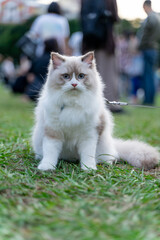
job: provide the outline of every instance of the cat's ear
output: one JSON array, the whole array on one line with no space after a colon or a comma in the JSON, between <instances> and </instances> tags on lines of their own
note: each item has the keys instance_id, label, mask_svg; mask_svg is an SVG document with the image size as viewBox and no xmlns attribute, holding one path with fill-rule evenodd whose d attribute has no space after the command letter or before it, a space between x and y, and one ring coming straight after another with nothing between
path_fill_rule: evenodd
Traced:
<instances>
[{"instance_id":1,"label":"cat's ear","mask_svg":"<svg viewBox=\"0 0 160 240\"><path fill-rule=\"evenodd\" d=\"M65 61L65 60L62 55L58 54L59 53L52 52L51 55L52 62L55 70L56 69Z\"/></svg>"},{"instance_id":2,"label":"cat's ear","mask_svg":"<svg viewBox=\"0 0 160 240\"><path fill-rule=\"evenodd\" d=\"M84 62L88 64L90 68L92 68L94 57L94 52L92 51L90 52L86 53L88 54L83 55L81 60L83 61L81 62Z\"/></svg>"}]
</instances>

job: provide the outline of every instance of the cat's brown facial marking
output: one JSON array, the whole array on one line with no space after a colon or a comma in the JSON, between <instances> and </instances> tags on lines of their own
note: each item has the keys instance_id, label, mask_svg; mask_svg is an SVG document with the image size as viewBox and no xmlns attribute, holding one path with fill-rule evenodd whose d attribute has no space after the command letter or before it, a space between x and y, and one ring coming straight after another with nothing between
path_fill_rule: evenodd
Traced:
<instances>
[{"instance_id":1,"label":"cat's brown facial marking","mask_svg":"<svg viewBox=\"0 0 160 240\"><path fill-rule=\"evenodd\" d=\"M73 72L69 74L70 73L67 73L63 74L59 77L65 81L69 81L73 79L71 78L75 78L77 81L85 81L83 80L87 78L87 75L83 73L77 73Z\"/></svg>"},{"instance_id":2,"label":"cat's brown facial marking","mask_svg":"<svg viewBox=\"0 0 160 240\"><path fill-rule=\"evenodd\" d=\"M88 81L88 76L86 68L84 72L84 67L82 62L70 62L69 64L65 63L62 68L62 72L65 72L60 75L60 80L63 81L64 81L64 83L68 82L75 78L77 82L77 86L80 83L86 86L87 89L90 84L90 81Z\"/></svg>"},{"instance_id":3,"label":"cat's brown facial marking","mask_svg":"<svg viewBox=\"0 0 160 240\"><path fill-rule=\"evenodd\" d=\"M50 87L56 89L58 89L56 90L63 88L61 87L65 84L65 80L59 76L58 75L55 79L54 78L52 82L51 80Z\"/></svg>"},{"instance_id":4,"label":"cat's brown facial marking","mask_svg":"<svg viewBox=\"0 0 160 240\"><path fill-rule=\"evenodd\" d=\"M93 74L95 64L94 63L94 54L95 53L91 52L79 58L77 58L73 57L72 59L68 57L64 56L62 56L56 53L52 53L51 56L51 62L53 67L52 74L53 77L50 78L54 80L52 80L51 85L54 89L59 89L63 88L64 85L66 85L65 89L71 90L69 88L69 83L72 91L72 86L74 90L82 90L86 88L88 90L94 91L96 88L96 82L94 77Z\"/></svg>"},{"instance_id":5,"label":"cat's brown facial marking","mask_svg":"<svg viewBox=\"0 0 160 240\"><path fill-rule=\"evenodd\" d=\"M74 62L72 62L66 66L66 70L68 70L66 72L71 75L73 75L74 72L76 76L77 75L81 72L81 66L78 66L81 64Z\"/></svg>"}]
</instances>

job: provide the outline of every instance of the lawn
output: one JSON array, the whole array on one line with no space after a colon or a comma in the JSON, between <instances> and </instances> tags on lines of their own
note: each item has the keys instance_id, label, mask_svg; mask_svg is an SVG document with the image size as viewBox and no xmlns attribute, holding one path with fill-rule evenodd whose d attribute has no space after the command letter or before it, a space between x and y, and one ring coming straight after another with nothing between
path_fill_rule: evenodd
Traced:
<instances>
[{"instance_id":1,"label":"lawn","mask_svg":"<svg viewBox=\"0 0 160 240\"><path fill-rule=\"evenodd\" d=\"M1 86L0 89L0 143L1 147L0 156L0 240L91 240L108 240L112 239L127 240L156 240L160 239L160 167L154 170L144 172L143 170L136 169L126 164L118 164L113 166L99 165L97 171L88 173L81 171L79 165L70 164L62 162L56 171L52 172L41 172L36 169L38 163L34 158L30 142L30 133L33 123L33 110L34 104L23 102L19 96L14 96ZM137 138L143 140L157 147L160 147L160 109L142 109L125 107L126 114L120 115L115 115L115 135L119 137L128 138Z\"/></svg>"}]
</instances>

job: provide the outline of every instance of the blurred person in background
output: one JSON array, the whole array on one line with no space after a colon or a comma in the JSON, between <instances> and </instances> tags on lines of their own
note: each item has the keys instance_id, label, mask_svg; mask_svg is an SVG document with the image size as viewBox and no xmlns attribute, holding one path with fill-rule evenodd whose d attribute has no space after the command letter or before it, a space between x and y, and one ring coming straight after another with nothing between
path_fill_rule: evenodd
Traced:
<instances>
[{"instance_id":1,"label":"blurred person in background","mask_svg":"<svg viewBox=\"0 0 160 240\"><path fill-rule=\"evenodd\" d=\"M116 0L81 0L81 20L83 36L83 54L91 50L95 50L95 54L97 65L98 71L99 71L105 85L104 94L105 98L109 100L114 101L118 100L119 96L118 84L119 80L117 64L116 65L115 44L115 40L113 30L114 25L119 19L117 9L117 4ZM114 112L120 112L122 108L118 107L111 106L110 109Z\"/></svg>"},{"instance_id":2,"label":"blurred person in background","mask_svg":"<svg viewBox=\"0 0 160 240\"><path fill-rule=\"evenodd\" d=\"M119 87L119 91L120 97L125 98L129 96L130 92L130 83L128 73L128 62L130 62L129 45L129 33L128 31L124 31L124 32L116 37L116 51L117 59L118 69L120 76Z\"/></svg>"},{"instance_id":3,"label":"blurred person in background","mask_svg":"<svg viewBox=\"0 0 160 240\"><path fill-rule=\"evenodd\" d=\"M71 36L69 42L69 46L71 50L71 54L74 56L78 56L82 55L82 45L83 33L80 31L76 32L74 32Z\"/></svg>"},{"instance_id":4,"label":"blurred person in background","mask_svg":"<svg viewBox=\"0 0 160 240\"><path fill-rule=\"evenodd\" d=\"M126 70L128 74L131 86L129 95L130 99L129 99L131 103L136 104L141 100L143 94L142 85L142 77L144 69L144 64L143 57L141 53L138 49L138 39L135 33L130 33L128 44L128 52L130 57L128 63L126 67Z\"/></svg>"},{"instance_id":5,"label":"blurred person in background","mask_svg":"<svg viewBox=\"0 0 160 240\"><path fill-rule=\"evenodd\" d=\"M4 81L3 80L3 73L1 68L1 64L2 64L4 58L2 54L0 52L0 82Z\"/></svg>"},{"instance_id":6,"label":"blurred person in background","mask_svg":"<svg viewBox=\"0 0 160 240\"><path fill-rule=\"evenodd\" d=\"M142 55L138 49L138 39L135 32L124 31L123 34L119 35L117 38L117 43L116 41L117 49L116 47L118 64L120 76L120 82L119 86L120 90L120 96L122 97L129 98L130 103L137 103L138 99L137 92L141 87L142 85L142 81L143 65L144 67Z\"/></svg>"},{"instance_id":7,"label":"blurred person in background","mask_svg":"<svg viewBox=\"0 0 160 240\"><path fill-rule=\"evenodd\" d=\"M153 11L151 1L147 0L146 0L143 5L144 10L148 16L147 17L143 23L140 30L138 35L139 37L139 48L142 52L144 61L143 84L144 92L144 104L148 104L153 105L155 102L155 96L156 92L155 85L155 66L157 61L158 53L157 48L158 50L158 39L160 39L160 18L159 14Z\"/></svg>"},{"instance_id":8,"label":"blurred person in background","mask_svg":"<svg viewBox=\"0 0 160 240\"><path fill-rule=\"evenodd\" d=\"M30 65L25 64L25 67L24 65L24 61L20 60L22 65L20 68L19 66L18 75L12 87L12 92L15 93L19 93L23 95L23 99L25 100L29 100L36 101L39 96L39 94L41 90L46 79L50 58L50 54L52 51L59 52L58 44L56 39L52 38L44 41L44 51L42 55L42 56L35 58L30 64Z\"/></svg>"},{"instance_id":9,"label":"blurred person in background","mask_svg":"<svg viewBox=\"0 0 160 240\"><path fill-rule=\"evenodd\" d=\"M13 93L18 93L23 94L28 84L27 79L27 77L26 77L29 70L31 66L31 62L28 58L27 56L23 55L21 56L20 57L19 65L16 70L16 74L15 79L11 87Z\"/></svg>"},{"instance_id":10,"label":"blurred person in background","mask_svg":"<svg viewBox=\"0 0 160 240\"><path fill-rule=\"evenodd\" d=\"M35 35L36 35L37 38L41 39L42 43L44 43L44 41L48 39L55 38L57 41L59 49L60 54L68 54L69 52L68 41L70 33L69 25L67 20L66 17L62 16L62 12L60 6L57 2L52 2L48 7L47 13L36 18L31 27L30 32ZM40 43L37 49L37 54L38 56L42 54L43 50L42 46Z\"/></svg>"},{"instance_id":11,"label":"blurred person in background","mask_svg":"<svg viewBox=\"0 0 160 240\"><path fill-rule=\"evenodd\" d=\"M24 98L27 99L34 101L36 101L39 96L39 94L46 80L48 69L48 67L50 59L50 55L52 51L57 52L59 52L59 49L58 44L56 39L52 38L44 41L44 46L45 46L43 55L41 57L37 57L32 63L31 67L28 72L27 76L27 80L28 84L25 90L24 94Z\"/></svg>"},{"instance_id":12,"label":"blurred person in background","mask_svg":"<svg viewBox=\"0 0 160 240\"><path fill-rule=\"evenodd\" d=\"M3 76L4 79L3 80L5 85L10 87L11 86L15 76L15 68L13 60L13 58L9 56L5 58L4 59L1 64L1 69Z\"/></svg>"}]
</instances>

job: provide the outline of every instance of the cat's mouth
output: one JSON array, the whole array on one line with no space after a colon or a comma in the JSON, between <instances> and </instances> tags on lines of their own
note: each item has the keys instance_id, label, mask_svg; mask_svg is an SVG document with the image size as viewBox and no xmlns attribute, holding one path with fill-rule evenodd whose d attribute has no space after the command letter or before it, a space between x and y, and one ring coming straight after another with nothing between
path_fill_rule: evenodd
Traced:
<instances>
[{"instance_id":1,"label":"cat's mouth","mask_svg":"<svg viewBox=\"0 0 160 240\"><path fill-rule=\"evenodd\" d=\"M69 90L70 94L72 93L74 95L81 92L79 88L72 88Z\"/></svg>"},{"instance_id":2,"label":"cat's mouth","mask_svg":"<svg viewBox=\"0 0 160 240\"><path fill-rule=\"evenodd\" d=\"M76 87L74 87L69 90L73 91L78 91L80 90Z\"/></svg>"}]
</instances>

